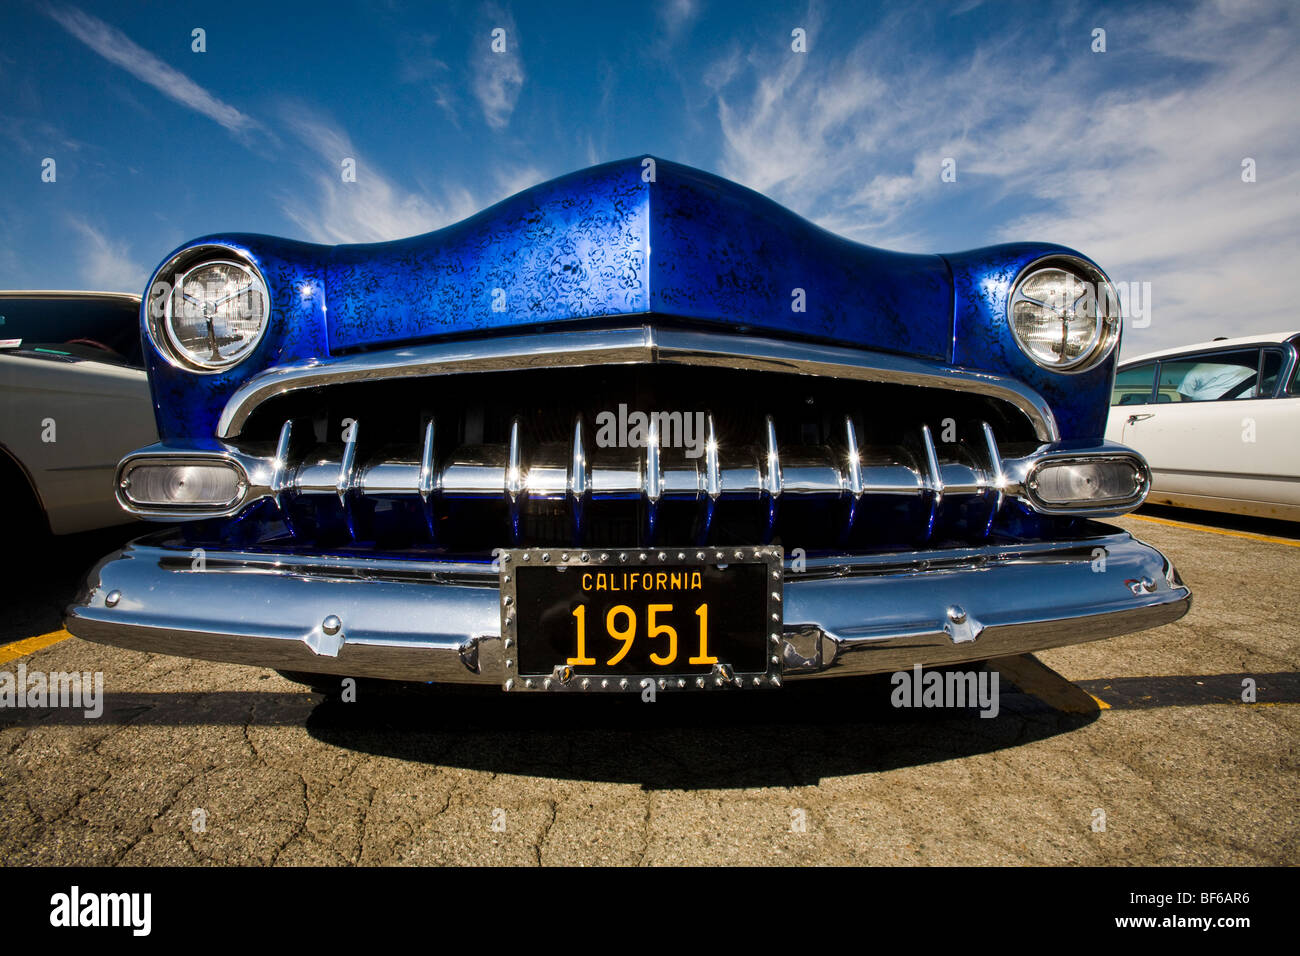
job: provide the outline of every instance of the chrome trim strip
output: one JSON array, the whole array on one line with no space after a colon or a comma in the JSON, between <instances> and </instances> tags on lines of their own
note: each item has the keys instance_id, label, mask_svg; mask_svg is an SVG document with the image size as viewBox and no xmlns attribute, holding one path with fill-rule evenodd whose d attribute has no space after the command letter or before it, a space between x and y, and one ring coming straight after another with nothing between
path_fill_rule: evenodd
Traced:
<instances>
[{"instance_id":1,"label":"chrome trim strip","mask_svg":"<svg viewBox=\"0 0 1300 956\"><path fill-rule=\"evenodd\" d=\"M974 393L1006 401L1026 415L1041 442L1055 442L1059 437L1056 421L1048 403L1028 386L1002 375L953 367L940 362L842 347L715 332L685 331L645 325L636 328L545 333L422 345L277 367L254 375L234 392L219 418L217 436L224 439L237 437L256 408L272 398L299 390L344 383L493 371L623 364L662 364L719 366L921 386Z\"/></svg>"},{"instance_id":2,"label":"chrome trim strip","mask_svg":"<svg viewBox=\"0 0 1300 956\"><path fill-rule=\"evenodd\" d=\"M442 582L454 580L478 586L495 586L499 575L489 561L401 558L378 555L359 556L326 554L308 550L272 552L250 550L207 548L205 557L208 567L238 567L247 572L283 572L303 576L338 579L411 580ZM1007 542L937 549L808 555L800 559L804 572L794 572L791 558L786 563L788 574L798 573L800 579L922 572L967 567L981 567L990 562L1016 561L1078 548L1114 547L1132 536L1109 525L1097 525L1108 533L1064 541ZM133 540L128 549L161 561L182 553L188 566L190 545L173 529L163 529Z\"/></svg>"}]
</instances>

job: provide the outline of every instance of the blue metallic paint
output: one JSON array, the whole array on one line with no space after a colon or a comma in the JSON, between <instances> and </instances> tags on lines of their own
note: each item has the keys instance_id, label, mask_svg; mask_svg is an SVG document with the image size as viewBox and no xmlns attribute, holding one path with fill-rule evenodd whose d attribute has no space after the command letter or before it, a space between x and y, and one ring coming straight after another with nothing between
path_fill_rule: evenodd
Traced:
<instances>
[{"instance_id":1,"label":"blue metallic paint","mask_svg":"<svg viewBox=\"0 0 1300 956\"><path fill-rule=\"evenodd\" d=\"M956 288L953 341L953 365L1010 375L1033 388L1050 404L1056 417L1062 440L1100 439L1104 433L1118 345L1107 359L1087 371L1072 373L1055 372L1038 366L1021 351L1007 325L1007 303L1014 279L1028 263L1048 255L1065 254L1087 259L1069 248L1043 243L1016 243L946 255Z\"/></svg>"},{"instance_id":2,"label":"blue metallic paint","mask_svg":"<svg viewBox=\"0 0 1300 956\"><path fill-rule=\"evenodd\" d=\"M271 298L271 325L246 361L219 373L199 374L174 367L154 350L142 325L151 302L147 290L142 305L141 318L147 363L160 439L191 443L215 436L217 419L233 391L255 372L287 363L328 356L326 329L326 267L324 256L328 247L259 235L229 234L204 237L184 245L167 257L198 244L222 243L244 253L263 273Z\"/></svg>"},{"instance_id":3,"label":"blue metallic paint","mask_svg":"<svg viewBox=\"0 0 1300 956\"><path fill-rule=\"evenodd\" d=\"M256 372L287 363L326 357L342 349L383 347L450 334L481 333L594 318L649 314L785 334L938 360L1017 377L1041 393L1055 411L1063 440L1102 437L1114 357L1085 373L1061 374L1041 369L1021 353L1006 326L1005 307L1011 281L1025 264L1046 254L1076 252L1050 244L1011 244L942 256L893 253L839 238L744 187L690 167L656 159L651 183L641 157L598 166L539 184L453 226L429 234L391 242L333 247L247 234L206 236L180 248L220 242L244 251L262 271L272 296L271 326L251 357L229 371L200 375L174 368L145 343L161 439L201 442L213 435L220 412L233 391ZM807 312L792 311L794 289L803 289Z\"/></svg>"}]
</instances>

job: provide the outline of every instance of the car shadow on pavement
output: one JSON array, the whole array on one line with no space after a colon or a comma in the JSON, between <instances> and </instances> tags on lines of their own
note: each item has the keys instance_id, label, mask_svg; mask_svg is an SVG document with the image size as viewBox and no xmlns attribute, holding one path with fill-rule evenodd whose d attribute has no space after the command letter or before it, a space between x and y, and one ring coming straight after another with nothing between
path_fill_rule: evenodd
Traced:
<instances>
[{"instance_id":1,"label":"car shadow on pavement","mask_svg":"<svg viewBox=\"0 0 1300 956\"><path fill-rule=\"evenodd\" d=\"M506 774L613 783L636 783L648 790L685 790L817 785L823 778L879 772L995 751L1074 730L1096 719L1097 714L1064 713L1022 693L1002 693L997 717L982 718L976 709L895 709L890 703L892 685L886 676L787 685L781 692L717 692L660 696L652 704L635 695L512 695L433 692L391 695L364 708L330 698L313 711L305 726L314 738L341 748L410 761Z\"/></svg>"},{"instance_id":2,"label":"car shadow on pavement","mask_svg":"<svg viewBox=\"0 0 1300 956\"><path fill-rule=\"evenodd\" d=\"M720 691L659 696L652 704L635 695L505 695L495 687L429 686L360 680L355 702L345 702L336 694L295 690L183 692L106 692L102 716L91 720L78 708L0 709L0 726L303 727L314 739L340 749L437 766L558 779L640 784L646 789L710 789L815 785L824 778L886 771L988 753L1072 732L1097 720L1101 707L1119 711L1177 706L1265 706L1300 703L1300 675L1295 672L1107 678L1072 683L1029 655L990 662L1003 674L996 717L982 718L978 709L894 708L889 675L789 683L780 691ZM1249 680L1257 705L1242 701L1243 682Z\"/></svg>"},{"instance_id":3,"label":"car shadow on pavement","mask_svg":"<svg viewBox=\"0 0 1300 956\"><path fill-rule=\"evenodd\" d=\"M318 691L106 692L101 717L90 719L77 707L0 710L0 726L27 726L302 727L316 740L341 749L437 766L558 779L640 784L646 789L708 789L816 785L822 778L884 771L995 751L1074 730L1096 719L1097 713L1066 712L1003 684L996 717L983 718L976 708L894 708L890 701L893 686L887 675L788 684L779 691L721 691L661 695L652 703L635 695L506 695L497 688L358 682L355 703Z\"/></svg>"}]
</instances>

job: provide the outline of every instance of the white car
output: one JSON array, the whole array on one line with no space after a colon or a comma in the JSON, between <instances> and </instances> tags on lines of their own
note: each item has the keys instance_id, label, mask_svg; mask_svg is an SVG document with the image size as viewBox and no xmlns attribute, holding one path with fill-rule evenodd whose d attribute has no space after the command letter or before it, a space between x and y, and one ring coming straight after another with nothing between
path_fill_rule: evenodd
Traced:
<instances>
[{"instance_id":1,"label":"white car","mask_svg":"<svg viewBox=\"0 0 1300 956\"><path fill-rule=\"evenodd\" d=\"M29 540L29 536L62 535L116 525L132 520L117 504L114 476L119 459L142 441L156 441L157 433L151 397L141 354L139 327L140 296L89 292L5 292L0 292L0 490L7 504L14 540Z\"/></svg>"},{"instance_id":2,"label":"white car","mask_svg":"<svg viewBox=\"0 0 1300 956\"><path fill-rule=\"evenodd\" d=\"M1300 333L1292 331L1214 341L1146 354L1120 362L1113 389L1106 438L1134 448L1147 458L1153 479L1147 502L1300 521L1300 382L1297 378L1297 355Z\"/></svg>"}]
</instances>

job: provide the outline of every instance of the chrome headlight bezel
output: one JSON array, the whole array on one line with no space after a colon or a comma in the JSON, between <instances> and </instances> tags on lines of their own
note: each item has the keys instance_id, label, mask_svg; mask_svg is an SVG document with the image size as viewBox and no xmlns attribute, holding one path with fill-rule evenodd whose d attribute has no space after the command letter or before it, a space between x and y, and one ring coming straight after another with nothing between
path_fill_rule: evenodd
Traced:
<instances>
[{"instance_id":1,"label":"chrome headlight bezel","mask_svg":"<svg viewBox=\"0 0 1300 956\"><path fill-rule=\"evenodd\" d=\"M270 320L271 306L269 286L263 274L251 257L237 248L221 244L205 244L185 249L173 256L156 271L150 282L145 301L145 327L149 340L160 355L173 367L201 374L216 374L227 371L247 359L257 348L265 336ZM203 360L189 352L178 338L173 324L177 293L184 289L186 280L197 271L215 265L229 266L245 274L261 305L256 333L236 355L221 361Z\"/></svg>"},{"instance_id":2,"label":"chrome headlight bezel","mask_svg":"<svg viewBox=\"0 0 1300 956\"><path fill-rule=\"evenodd\" d=\"M1102 270L1080 257L1063 254L1053 254L1032 261L1021 270L1012 284L1006 307L1006 322L1012 336L1021 352L1039 367L1060 373L1080 373L1094 368L1112 353L1119 339L1122 326L1122 312L1116 289ZM1016 305L1022 302L1051 311L1062 317L1062 336L1068 333L1073 307L1084 297L1080 295L1060 309L1047 300L1033 298L1025 293L1025 287L1033 278L1051 271L1064 272L1091 291L1095 326L1088 335L1086 347L1076 358L1060 362L1047 361L1022 337L1015 318Z\"/></svg>"}]
</instances>

